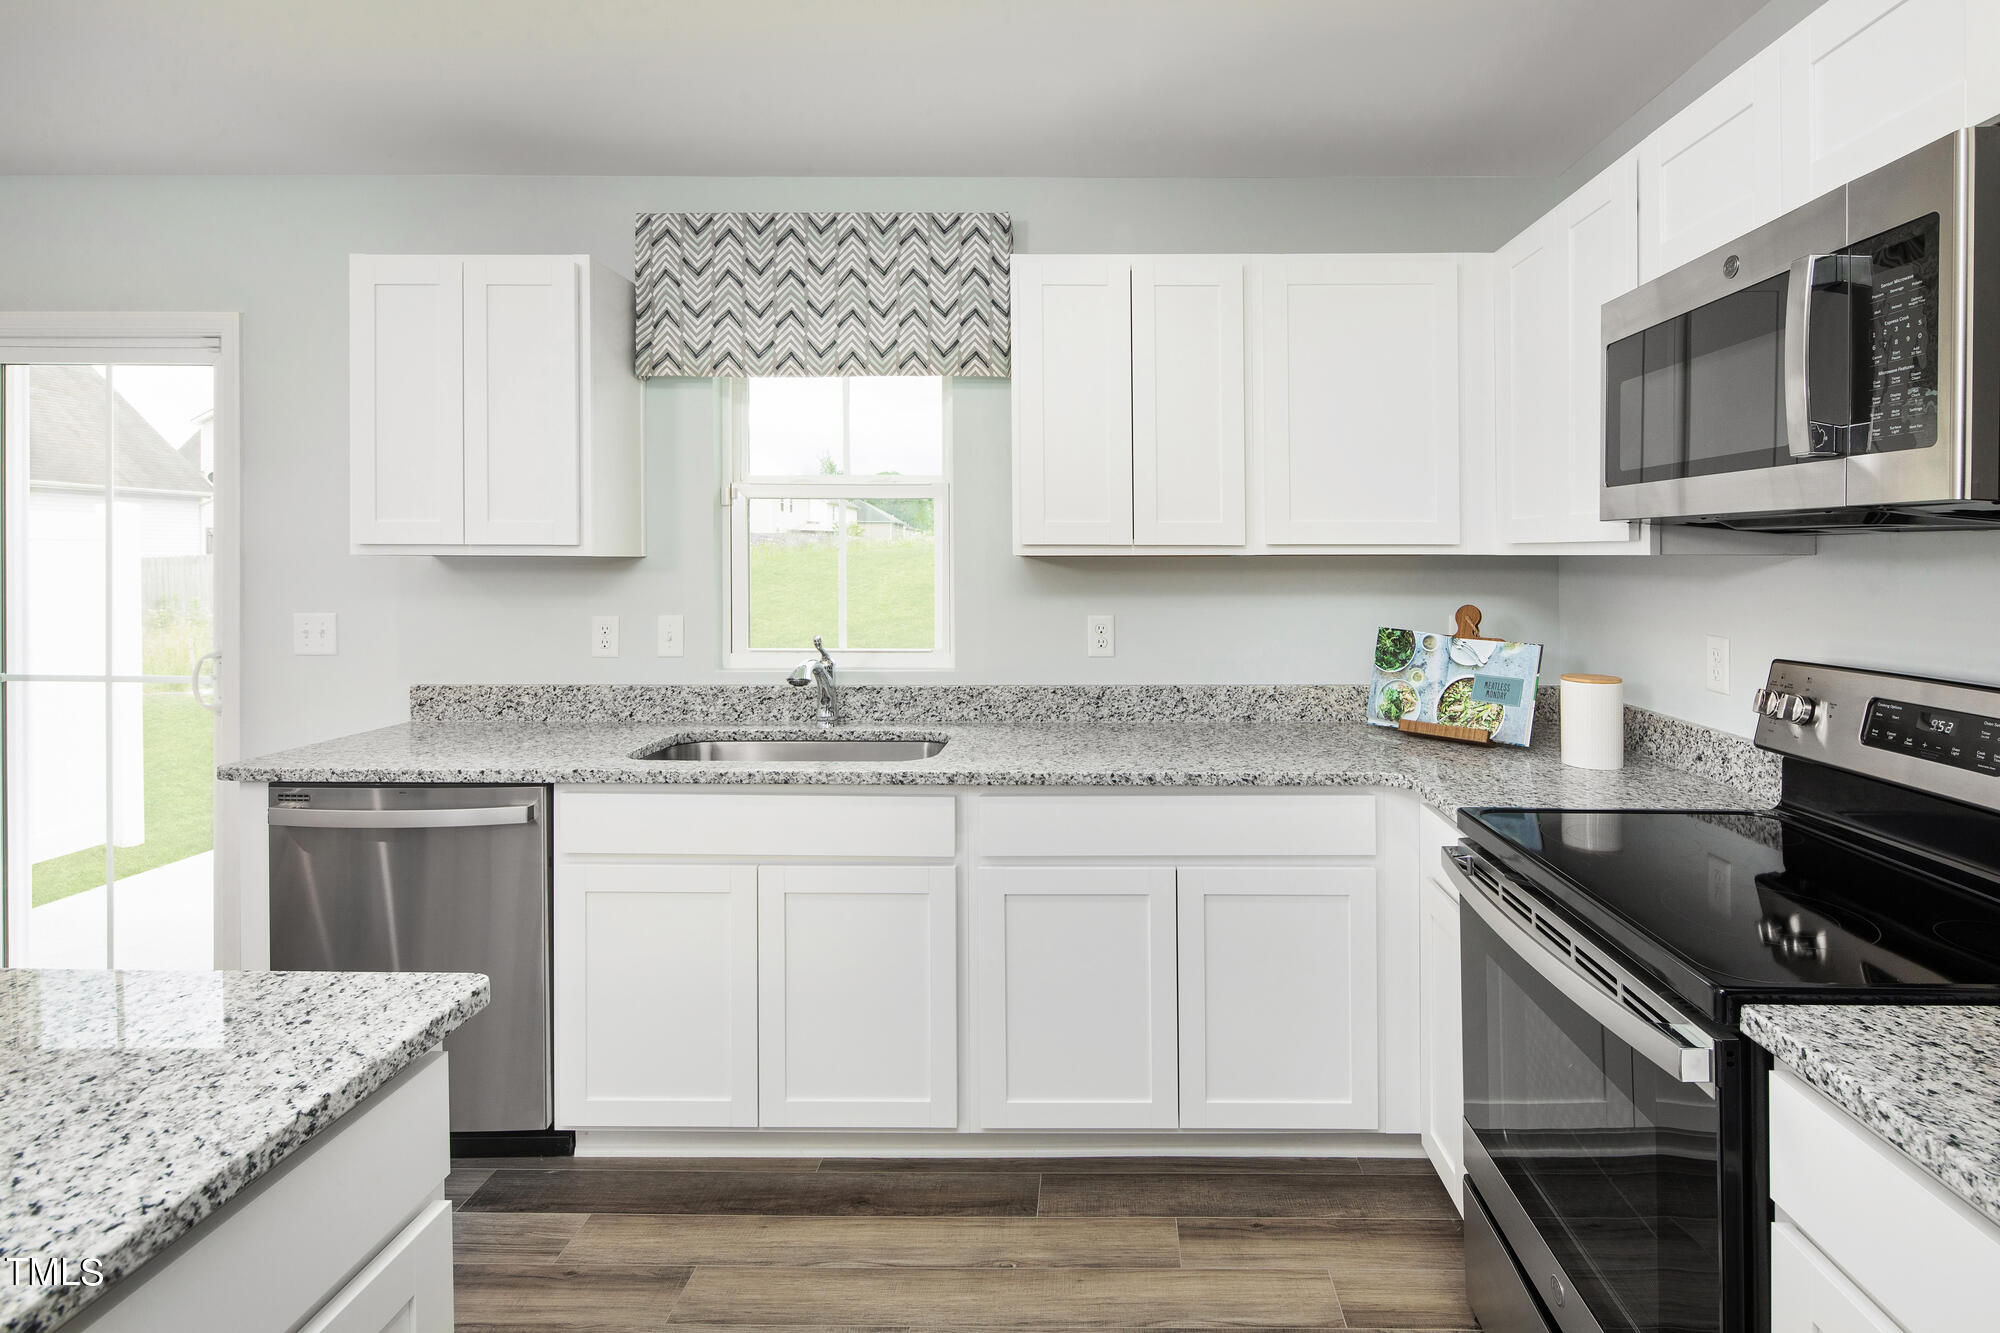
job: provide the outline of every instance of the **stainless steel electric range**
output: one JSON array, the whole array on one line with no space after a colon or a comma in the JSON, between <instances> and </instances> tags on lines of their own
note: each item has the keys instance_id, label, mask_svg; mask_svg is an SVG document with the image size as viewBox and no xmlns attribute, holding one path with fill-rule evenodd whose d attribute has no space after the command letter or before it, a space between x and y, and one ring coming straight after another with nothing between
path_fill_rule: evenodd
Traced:
<instances>
[{"instance_id":1,"label":"stainless steel electric range","mask_svg":"<svg viewBox=\"0 0 2000 1333\"><path fill-rule=\"evenodd\" d=\"M1484 808L1459 812L1464 842L1444 853L1461 895L1465 1089L1466 1255L1469 1294L1485 1333L1760 1333L1769 1327L1765 1113L1768 1059L1737 1030L1741 1006L1754 1001L2000 1003L2000 689L1778 660L1758 698L1757 745L1782 755L1782 800L1769 811L1578 811Z\"/></svg>"}]
</instances>

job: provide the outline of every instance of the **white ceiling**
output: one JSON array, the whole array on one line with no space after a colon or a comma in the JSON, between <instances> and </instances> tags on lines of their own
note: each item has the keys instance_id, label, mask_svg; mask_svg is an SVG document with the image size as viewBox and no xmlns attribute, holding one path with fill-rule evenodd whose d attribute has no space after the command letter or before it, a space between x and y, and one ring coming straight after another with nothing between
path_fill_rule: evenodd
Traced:
<instances>
[{"instance_id":1,"label":"white ceiling","mask_svg":"<svg viewBox=\"0 0 2000 1333\"><path fill-rule=\"evenodd\" d=\"M335 173L358 172L758 175L1310 177L1347 175L1554 176L1574 162L1755 11L1758 0L730 0L5 0L0 36L0 173Z\"/></svg>"}]
</instances>

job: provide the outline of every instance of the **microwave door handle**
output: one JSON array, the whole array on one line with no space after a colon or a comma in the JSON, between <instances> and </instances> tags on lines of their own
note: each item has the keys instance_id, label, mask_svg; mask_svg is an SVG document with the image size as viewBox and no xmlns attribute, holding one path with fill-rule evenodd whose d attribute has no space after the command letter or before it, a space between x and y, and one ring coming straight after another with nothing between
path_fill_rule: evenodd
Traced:
<instances>
[{"instance_id":1,"label":"microwave door handle","mask_svg":"<svg viewBox=\"0 0 2000 1333\"><path fill-rule=\"evenodd\" d=\"M1817 270L1823 255L1808 254L1794 261L1790 269L1785 326L1784 400L1789 456L1795 459L1811 459L1828 455L1815 447L1811 422L1810 351L1812 298Z\"/></svg>"},{"instance_id":2,"label":"microwave door handle","mask_svg":"<svg viewBox=\"0 0 2000 1333\"><path fill-rule=\"evenodd\" d=\"M1444 864L1461 897L1516 956L1588 1016L1677 1082L1712 1088L1714 1077L1714 1051L1692 1024L1676 1025L1673 1031L1664 1030L1636 1014L1575 971L1474 884L1459 856L1447 847Z\"/></svg>"},{"instance_id":3,"label":"microwave door handle","mask_svg":"<svg viewBox=\"0 0 2000 1333\"><path fill-rule=\"evenodd\" d=\"M1784 394L1788 452L1793 459L1804 460L1838 457L1864 445L1868 423L1854 419L1858 404L1849 404L1835 420L1819 422L1817 431L1812 413L1813 391L1811 380L1811 318L1815 293L1838 285L1864 289L1872 284L1872 264L1869 255L1809 254L1796 260L1790 268L1785 329Z\"/></svg>"}]
</instances>

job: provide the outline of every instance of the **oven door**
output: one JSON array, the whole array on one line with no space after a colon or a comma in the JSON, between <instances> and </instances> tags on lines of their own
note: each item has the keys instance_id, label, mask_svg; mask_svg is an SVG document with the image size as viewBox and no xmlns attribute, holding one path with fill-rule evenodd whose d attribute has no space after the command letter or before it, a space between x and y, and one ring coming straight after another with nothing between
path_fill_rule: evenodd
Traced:
<instances>
[{"instance_id":1,"label":"oven door","mask_svg":"<svg viewBox=\"0 0 2000 1333\"><path fill-rule=\"evenodd\" d=\"M1747 1327L1746 1261L1725 1262L1744 1222L1737 1154L1726 1147L1733 1124L1717 1074L1734 1083L1733 1055L1575 926L1463 848L1446 852L1461 895L1461 945L1467 1173L1496 1228L1550 1319L1565 1333L1740 1333Z\"/></svg>"}]
</instances>

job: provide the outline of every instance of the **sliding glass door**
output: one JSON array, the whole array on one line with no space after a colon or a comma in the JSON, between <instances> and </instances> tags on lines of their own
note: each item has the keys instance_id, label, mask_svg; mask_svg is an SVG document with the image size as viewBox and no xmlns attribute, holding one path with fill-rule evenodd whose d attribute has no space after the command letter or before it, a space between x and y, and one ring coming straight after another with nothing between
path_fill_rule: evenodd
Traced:
<instances>
[{"instance_id":1,"label":"sliding glass door","mask_svg":"<svg viewBox=\"0 0 2000 1333\"><path fill-rule=\"evenodd\" d=\"M41 967L206 968L213 965L215 933L215 701L212 690L216 639L216 357L199 346L111 348L118 358L44 359L68 349L4 367L4 685L5 896L8 964Z\"/></svg>"}]
</instances>

